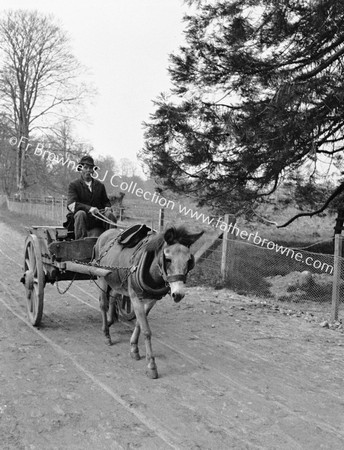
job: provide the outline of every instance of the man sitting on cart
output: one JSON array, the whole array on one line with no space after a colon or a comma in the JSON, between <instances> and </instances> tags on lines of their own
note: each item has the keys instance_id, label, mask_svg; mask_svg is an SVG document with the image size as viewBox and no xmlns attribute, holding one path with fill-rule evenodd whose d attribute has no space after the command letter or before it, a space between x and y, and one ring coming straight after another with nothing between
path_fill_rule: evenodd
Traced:
<instances>
[{"instance_id":1,"label":"man sitting on cart","mask_svg":"<svg viewBox=\"0 0 344 450\"><path fill-rule=\"evenodd\" d=\"M104 184L91 176L97 168L91 156L83 156L78 165L78 170L81 174L80 178L70 183L68 190L67 208L74 215L74 227L75 239L81 239L89 236L90 230L97 229L103 231L109 227L108 223L102 221L94 216L100 212L108 219L113 222L117 222L116 218L111 209L111 204L108 198Z\"/></svg>"}]
</instances>

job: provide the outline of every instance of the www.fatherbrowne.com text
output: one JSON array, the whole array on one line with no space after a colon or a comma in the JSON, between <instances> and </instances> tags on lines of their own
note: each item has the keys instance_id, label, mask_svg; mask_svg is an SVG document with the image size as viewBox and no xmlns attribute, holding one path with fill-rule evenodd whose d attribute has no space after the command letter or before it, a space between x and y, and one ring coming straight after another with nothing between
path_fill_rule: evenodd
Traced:
<instances>
[{"instance_id":1,"label":"www.fatherbrowne.com text","mask_svg":"<svg viewBox=\"0 0 344 450\"><path fill-rule=\"evenodd\" d=\"M303 253L290 248L279 245L267 239L259 237L258 232L250 233L245 230L240 230L235 223L226 223L222 217L215 218L182 205L178 203L178 213L186 217L199 221L203 224L218 228L223 232L226 239L238 238L275 252L295 260L296 261L331 275L333 274L333 266L309 256L305 257ZM156 192L153 193L138 187L136 182L132 182L121 181L121 175L113 173L110 178L110 183L113 187L125 192L127 192L145 200L158 205L162 208L166 208L172 210L176 210L176 202L167 199ZM34 149L34 155L38 156L48 161L52 164L60 164L76 171L80 167L78 163L53 152L45 149L43 143L38 143ZM22 137L18 140L15 136L10 139L10 144L18 148L23 147L25 152L33 148L33 144L30 143L26 137ZM110 175L107 169L101 180L97 171L95 169L93 177L102 182Z\"/></svg>"}]
</instances>

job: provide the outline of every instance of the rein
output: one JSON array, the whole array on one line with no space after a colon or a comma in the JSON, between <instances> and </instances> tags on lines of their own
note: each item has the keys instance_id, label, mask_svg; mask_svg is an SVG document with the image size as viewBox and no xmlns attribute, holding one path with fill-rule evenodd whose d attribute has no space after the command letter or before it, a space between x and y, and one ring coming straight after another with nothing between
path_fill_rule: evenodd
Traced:
<instances>
[{"instance_id":1,"label":"rein","mask_svg":"<svg viewBox=\"0 0 344 450\"><path fill-rule=\"evenodd\" d=\"M122 228L128 228L128 226L120 222L114 222L107 218L101 211L105 211L103 209L96 214L91 213L94 217L101 221L110 225L120 226Z\"/></svg>"}]
</instances>

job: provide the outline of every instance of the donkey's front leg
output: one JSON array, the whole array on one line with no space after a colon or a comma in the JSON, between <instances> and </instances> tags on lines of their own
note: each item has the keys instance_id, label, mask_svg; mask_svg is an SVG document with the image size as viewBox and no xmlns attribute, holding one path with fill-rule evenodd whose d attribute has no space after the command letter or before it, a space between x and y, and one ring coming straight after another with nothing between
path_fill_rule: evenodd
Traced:
<instances>
[{"instance_id":1,"label":"donkey's front leg","mask_svg":"<svg viewBox=\"0 0 344 450\"><path fill-rule=\"evenodd\" d=\"M140 360L140 357L138 343L141 329L139 320L137 319L135 323L135 327L130 340L131 349L130 352L131 357L136 360ZM144 303L144 309L147 317L149 312L155 304L155 300L152 300L148 303ZM134 300L133 305L135 311L134 303L136 301Z\"/></svg>"},{"instance_id":2,"label":"donkey's front leg","mask_svg":"<svg viewBox=\"0 0 344 450\"><path fill-rule=\"evenodd\" d=\"M112 345L111 336L110 338L109 324L107 318L107 313L109 308L108 285L105 280L104 278L100 278L99 280L98 278L98 285L100 290L99 301L102 318L102 329L106 338L106 342L108 345Z\"/></svg>"},{"instance_id":3,"label":"donkey's front leg","mask_svg":"<svg viewBox=\"0 0 344 450\"><path fill-rule=\"evenodd\" d=\"M146 373L149 377L153 379L158 378L158 373L157 368L153 354L151 342L151 331L148 323L147 316L149 312L152 308L156 302L156 300L143 300L138 298L135 293L129 291L131 299L137 319L135 328L130 341L131 347L131 354L134 359L139 359L138 340L141 330L143 334L145 339L146 357L148 364Z\"/></svg>"},{"instance_id":4,"label":"donkey's front leg","mask_svg":"<svg viewBox=\"0 0 344 450\"><path fill-rule=\"evenodd\" d=\"M138 344L140 333L140 324L138 319L136 319L134 331L133 332L130 341L130 355L133 359L138 360L140 360L140 357Z\"/></svg>"},{"instance_id":5,"label":"donkey's front leg","mask_svg":"<svg viewBox=\"0 0 344 450\"><path fill-rule=\"evenodd\" d=\"M158 373L154 355L153 354L151 342L151 331L148 322L148 314L155 304L156 300L151 299L149 300L145 300L144 308L147 327L147 333L143 332L145 337L146 355L146 360L148 363L147 370L146 372L149 377L153 379L158 378Z\"/></svg>"}]
</instances>

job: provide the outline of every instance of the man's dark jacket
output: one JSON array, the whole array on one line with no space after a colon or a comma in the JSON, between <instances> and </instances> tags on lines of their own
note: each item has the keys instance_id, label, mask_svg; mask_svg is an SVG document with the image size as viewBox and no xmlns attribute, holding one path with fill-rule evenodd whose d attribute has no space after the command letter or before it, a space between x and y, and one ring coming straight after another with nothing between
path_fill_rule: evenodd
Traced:
<instances>
[{"instance_id":1,"label":"man's dark jacket","mask_svg":"<svg viewBox=\"0 0 344 450\"><path fill-rule=\"evenodd\" d=\"M67 206L75 202L75 208L74 213L80 210L84 211L89 212L90 208L95 207L99 209L103 209L111 206L111 204L106 193L105 187L102 183L95 179L92 179L92 193L89 189L85 182L80 178L70 183L68 190L68 195Z\"/></svg>"}]
</instances>

